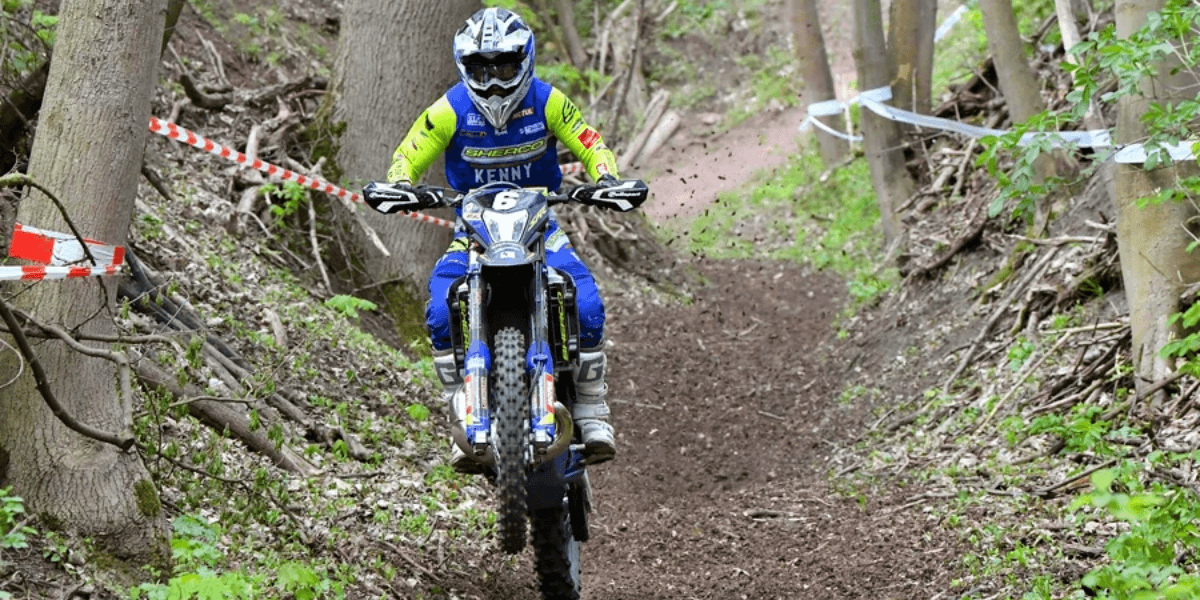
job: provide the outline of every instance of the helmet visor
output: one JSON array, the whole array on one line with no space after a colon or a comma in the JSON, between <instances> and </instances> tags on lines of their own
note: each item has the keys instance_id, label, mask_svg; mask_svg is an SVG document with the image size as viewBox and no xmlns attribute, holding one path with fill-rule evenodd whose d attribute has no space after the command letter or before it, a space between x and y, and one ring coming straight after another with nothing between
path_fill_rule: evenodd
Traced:
<instances>
[{"instance_id":1,"label":"helmet visor","mask_svg":"<svg viewBox=\"0 0 1200 600\"><path fill-rule=\"evenodd\" d=\"M463 61L464 68L471 81L481 87L498 84L502 85L509 84L521 74L521 69L524 58L522 53L509 52L496 55L494 57L476 56L467 57Z\"/></svg>"}]
</instances>

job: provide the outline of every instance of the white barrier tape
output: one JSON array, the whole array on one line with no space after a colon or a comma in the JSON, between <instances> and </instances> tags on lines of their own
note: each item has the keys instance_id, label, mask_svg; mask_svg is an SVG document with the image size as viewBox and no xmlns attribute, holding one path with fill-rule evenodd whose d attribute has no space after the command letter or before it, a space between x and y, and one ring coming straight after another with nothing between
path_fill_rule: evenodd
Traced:
<instances>
[{"instance_id":1,"label":"white barrier tape","mask_svg":"<svg viewBox=\"0 0 1200 600\"><path fill-rule=\"evenodd\" d=\"M846 104L836 99L832 99L815 103L808 106L807 112L810 117L823 117L842 115L848 106Z\"/></svg>"},{"instance_id":2,"label":"white barrier tape","mask_svg":"<svg viewBox=\"0 0 1200 600\"><path fill-rule=\"evenodd\" d=\"M934 41L938 42L956 25L969 10L969 5L974 3L973 1L960 6L950 15L942 23L935 32Z\"/></svg>"},{"instance_id":3,"label":"white barrier tape","mask_svg":"<svg viewBox=\"0 0 1200 600\"><path fill-rule=\"evenodd\" d=\"M80 241L74 235L43 230L16 223L14 229L9 248L9 257L33 261L44 265L61 266L71 265L86 260L87 256ZM124 259L124 248L105 244L89 239L82 240L99 265L120 265Z\"/></svg>"},{"instance_id":4,"label":"white barrier tape","mask_svg":"<svg viewBox=\"0 0 1200 600\"><path fill-rule=\"evenodd\" d=\"M857 143L862 141L862 136L855 136L842 132L836 130L817 119L810 119L811 123L832 136L848 141Z\"/></svg>"},{"instance_id":5,"label":"white barrier tape","mask_svg":"<svg viewBox=\"0 0 1200 600\"><path fill-rule=\"evenodd\" d=\"M120 265L110 265L101 267L34 266L0 266L0 281L31 280L29 281L56 280L95 276L109 276L117 274L120 269Z\"/></svg>"},{"instance_id":6,"label":"white barrier tape","mask_svg":"<svg viewBox=\"0 0 1200 600\"><path fill-rule=\"evenodd\" d=\"M1132 144L1124 147L1115 154L1114 161L1123 164L1138 164L1145 163L1148 156L1145 147L1141 144ZM1197 156L1194 149L1194 144L1200 143L1189 141L1171 145L1163 145L1162 148L1167 150L1173 161L1178 162L1196 160Z\"/></svg>"},{"instance_id":7,"label":"white barrier tape","mask_svg":"<svg viewBox=\"0 0 1200 600\"><path fill-rule=\"evenodd\" d=\"M883 103L892 98L890 87L881 87L861 93L852 103L857 102L883 118L925 128L942 130L977 138L1007 135L1009 131L982 127L900 109ZM1051 147L1059 148L1068 147L1108 148L1114 147L1109 130L1089 130L1091 131L1027 132L1017 142L1019 146L1027 146L1048 138ZM1116 163L1137 164L1146 162L1147 154L1142 144L1131 144L1121 148L1112 158ZM1173 161L1194 160L1197 156L1193 149L1193 142L1182 142L1178 144L1163 146ZM862 138L838 132L823 124L810 113L801 125L802 131L810 125L816 125L831 135L848 141L859 142ZM836 101L827 101L822 103L827 107Z\"/></svg>"},{"instance_id":8,"label":"white barrier tape","mask_svg":"<svg viewBox=\"0 0 1200 600\"><path fill-rule=\"evenodd\" d=\"M252 160L245 154L215 143L173 123L165 122L151 116L149 127L152 132L203 150L279 178L354 202L363 200L360 195L315 178L308 177L263 161L256 158ZM452 222L420 213L406 213L408 217L449 228L455 227Z\"/></svg>"}]
</instances>

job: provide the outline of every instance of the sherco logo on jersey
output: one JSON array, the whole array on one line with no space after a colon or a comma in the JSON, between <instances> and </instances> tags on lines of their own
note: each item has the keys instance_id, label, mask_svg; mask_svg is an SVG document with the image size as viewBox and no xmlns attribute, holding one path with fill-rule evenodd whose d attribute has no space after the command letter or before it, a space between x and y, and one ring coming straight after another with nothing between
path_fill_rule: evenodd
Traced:
<instances>
[{"instance_id":1,"label":"sherco logo on jersey","mask_svg":"<svg viewBox=\"0 0 1200 600\"><path fill-rule=\"evenodd\" d=\"M528 143L512 146L490 148L468 147L464 148L461 157L469 163L502 166L511 166L536 159L546 151L547 145L547 138L542 138Z\"/></svg>"}]
</instances>

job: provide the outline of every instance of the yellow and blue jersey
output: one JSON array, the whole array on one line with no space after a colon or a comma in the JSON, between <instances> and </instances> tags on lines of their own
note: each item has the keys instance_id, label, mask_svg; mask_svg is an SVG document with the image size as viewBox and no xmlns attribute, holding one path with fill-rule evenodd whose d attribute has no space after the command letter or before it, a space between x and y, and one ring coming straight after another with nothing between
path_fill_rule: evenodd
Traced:
<instances>
[{"instance_id":1,"label":"yellow and blue jersey","mask_svg":"<svg viewBox=\"0 0 1200 600\"><path fill-rule=\"evenodd\" d=\"M462 83L457 84L424 112L395 151L387 177L390 182L417 182L438 157L444 153L446 176L450 187L462 193L498 181L511 182L524 187L543 187L555 191L561 186L562 176L557 161L557 143L562 142L581 161L594 180L607 173L619 178L615 157L598 132L587 124L575 104L560 90L534 77L530 89L503 129L493 128L475 108Z\"/></svg>"}]
</instances>

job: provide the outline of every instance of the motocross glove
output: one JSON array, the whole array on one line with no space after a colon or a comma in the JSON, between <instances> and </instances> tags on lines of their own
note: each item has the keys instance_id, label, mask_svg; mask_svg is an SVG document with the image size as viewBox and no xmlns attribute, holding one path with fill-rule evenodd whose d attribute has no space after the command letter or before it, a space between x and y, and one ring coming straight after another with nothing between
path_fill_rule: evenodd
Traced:
<instances>
[{"instance_id":1,"label":"motocross glove","mask_svg":"<svg viewBox=\"0 0 1200 600\"><path fill-rule=\"evenodd\" d=\"M411 211L426 208L435 208L443 205L443 201L439 190L431 189L424 186L416 186L403 182L397 183L371 182L363 188L363 196L368 205L377 211L386 214L391 214L402 211Z\"/></svg>"},{"instance_id":2,"label":"motocross glove","mask_svg":"<svg viewBox=\"0 0 1200 600\"><path fill-rule=\"evenodd\" d=\"M609 175L604 175L596 184L588 186L580 186L571 192L571 199L586 204L625 212L633 210L645 202L648 197L649 190L645 183L639 180L618 180Z\"/></svg>"}]
</instances>

